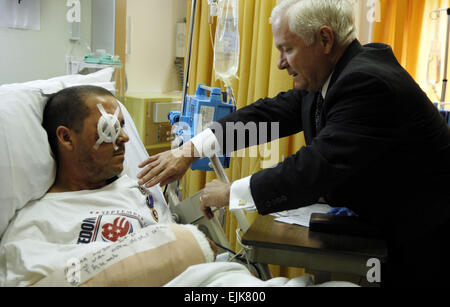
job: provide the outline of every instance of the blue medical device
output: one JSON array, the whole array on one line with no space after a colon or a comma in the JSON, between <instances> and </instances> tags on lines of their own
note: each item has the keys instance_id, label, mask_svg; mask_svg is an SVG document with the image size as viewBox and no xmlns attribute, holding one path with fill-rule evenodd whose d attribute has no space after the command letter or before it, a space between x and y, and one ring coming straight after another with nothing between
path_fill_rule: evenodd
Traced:
<instances>
[{"instance_id":1,"label":"blue medical device","mask_svg":"<svg viewBox=\"0 0 450 307\"><path fill-rule=\"evenodd\" d=\"M220 88L215 88L209 87L203 84L199 84L194 96L186 95L186 97L182 112L176 111L171 111L168 116L171 125L175 126L175 134L180 143L179 146L188 141L196 135L204 130L210 123L215 122L227 115L235 111L235 107L231 101L227 103L227 92L222 93ZM214 171L209 165L209 159L206 158L195 161L191 166L191 170ZM230 157L223 156L218 158L224 168L229 168L230 161ZM207 93L211 94L208 97Z\"/></svg>"}]
</instances>

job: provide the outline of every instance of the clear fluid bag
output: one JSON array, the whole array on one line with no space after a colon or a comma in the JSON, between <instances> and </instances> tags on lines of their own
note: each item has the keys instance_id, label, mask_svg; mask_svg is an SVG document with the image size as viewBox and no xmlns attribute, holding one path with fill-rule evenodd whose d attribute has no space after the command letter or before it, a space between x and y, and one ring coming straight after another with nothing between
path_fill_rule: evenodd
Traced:
<instances>
[{"instance_id":1,"label":"clear fluid bag","mask_svg":"<svg viewBox=\"0 0 450 307\"><path fill-rule=\"evenodd\" d=\"M218 20L215 39L214 50L214 67L216 78L222 80L226 86L230 86L231 80L237 76L237 73L239 64L240 42L238 23L239 19L238 8L238 0L219 0L218 12Z\"/></svg>"},{"instance_id":2,"label":"clear fluid bag","mask_svg":"<svg viewBox=\"0 0 450 307\"><path fill-rule=\"evenodd\" d=\"M435 85L439 83L440 82L441 74L441 46L439 41L437 40L433 40L431 44L432 45L429 56L427 70L427 82L430 84Z\"/></svg>"},{"instance_id":3,"label":"clear fluid bag","mask_svg":"<svg viewBox=\"0 0 450 307\"><path fill-rule=\"evenodd\" d=\"M431 18L435 23L435 30L434 37L431 42L430 49L427 66L427 82L432 85L436 85L440 82L441 74L441 69L442 65L441 60L441 56L442 46L440 40L440 36L439 32L440 28L440 12L436 13L437 12L431 14Z\"/></svg>"}]
</instances>

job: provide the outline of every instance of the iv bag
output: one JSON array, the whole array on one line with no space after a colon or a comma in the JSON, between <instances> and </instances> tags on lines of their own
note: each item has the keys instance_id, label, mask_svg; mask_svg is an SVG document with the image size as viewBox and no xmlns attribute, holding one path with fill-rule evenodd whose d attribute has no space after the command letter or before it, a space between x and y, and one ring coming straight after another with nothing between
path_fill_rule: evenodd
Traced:
<instances>
[{"instance_id":1,"label":"iv bag","mask_svg":"<svg viewBox=\"0 0 450 307\"><path fill-rule=\"evenodd\" d=\"M439 83L440 82L441 72L441 53L440 42L436 40L433 40L431 44L432 46L429 56L428 62L427 73L427 82L430 84L435 85Z\"/></svg>"},{"instance_id":2,"label":"iv bag","mask_svg":"<svg viewBox=\"0 0 450 307\"><path fill-rule=\"evenodd\" d=\"M216 30L214 49L214 68L216 76L216 79L220 79L224 82L226 86L229 86L232 78L236 77L238 69L239 63L240 42L238 24L238 0L219 0L219 9L218 22Z\"/></svg>"},{"instance_id":3,"label":"iv bag","mask_svg":"<svg viewBox=\"0 0 450 307\"><path fill-rule=\"evenodd\" d=\"M436 24L435 35L431 43L429 56L427 66L427 82L432 85L436 85L440 82L441 74L441 43L439 38L439 34L440 20L438 14L435 20Z\"/></svg>"}]
</instances>

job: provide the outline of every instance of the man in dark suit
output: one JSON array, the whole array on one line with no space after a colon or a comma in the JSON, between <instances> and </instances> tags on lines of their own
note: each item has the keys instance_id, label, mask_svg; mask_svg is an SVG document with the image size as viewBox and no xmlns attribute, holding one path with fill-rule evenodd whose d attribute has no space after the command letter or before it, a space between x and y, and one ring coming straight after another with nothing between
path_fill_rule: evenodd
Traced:
<instances>
[{"instance_id":1,"label":"man in dark suit","mask_svg":"<svg viewBox=\"0 0 450 307\"><path fill-rule=\"evenodd\" d=\"M447 236L450 232L450 130L442 117L417 84L397 61L390 47L382 44L361 45L355 38L351 7L346 1L316 0L285 0L275 8L271 18L275 43L280 52L279 69L286 69L293 78L296 88L271 99L262 99L218 121L226 137L240 137L236 131L227 131L226 123L279 122L279 138L304 131L307 145L275 167L266 169L230 185L216 180L206 185L200 204L206 216L211 216L210 207L233 206L234 200L247 202L262 215L309 205L324 197L331 206L346 207L354 211L363 219L379 228L388 244L388 265L383 267L382 280L388 285L421 285L418 281L435 282L439 285L450 285L450 270L446 264L448 252ZM202 141L194 139L178 150L182 155L169 152L151 158L140 166L149 166L140 174L141 182L150 185L167 183L181 177L195 158L192 154L209 155L198 146L200 142L212 142L210 136L201 136ZM224 153L239 149L218 138L217 142ZM266 140L246 140L246 147Z\"/></svg>"}]
</instances>

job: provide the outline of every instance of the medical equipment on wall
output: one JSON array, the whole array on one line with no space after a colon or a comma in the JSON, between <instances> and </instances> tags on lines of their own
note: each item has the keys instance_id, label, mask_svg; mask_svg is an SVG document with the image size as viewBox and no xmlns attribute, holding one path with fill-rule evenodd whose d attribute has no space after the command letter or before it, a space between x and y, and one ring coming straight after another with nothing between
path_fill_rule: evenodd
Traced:
<instances>
[{"instance_id":1,"label":"medical equipment on wall","mask_svg":"<svg viewBox=\"0 0 450 307\"><path fill-rule=\"evenodd\" d=\"M176 25L176 35L175 62L174 62L178 75L179 78L180 88L182 88L184 81L184 72L183 68L185 53L186 31L186 20L182 21L184 22L178 22Z\"/></svg>"},{"instance_id":2,"label":"medical equipment on wall","mask_svg":"<svg viewBox=\"0 0 450 307\"><path fill-rule=\"evenodd\" d=\"M209 124L214 122L236 110L234 95L231 85L231 81L237 74L239 62L239 42L238 19L238 4L236 0L208 0L209 12L210 18L218 15L218 20L214 50L214 69L217 77L223 81L227 89L227 93L222 93L219 88L212 88L202 84L198 86L197 90L194 96L187 95L189 73L193 34L193 28L195 23L196 3L198 1L193 0L192 4L189 36L186 60L185 81L183 96L183 104L181 112L173 112L169 113L169 120L175 127L176 142L175 146L180 146L187 141L207 128ZM210 171L213 169L209 165L208 159L201 159L192 164L191 169L196 170ZM220 161L223 167L229 168L229 157L221 157ZM205 93L210 92L209 98Z\"/></svg>"},{"instance_id":3,"label":"medical equipment on wall","mask_svg":"<svg viewBox=\"0 0 450 307\"><path fill-rule=\"evenodd\" d=\"M103 69L111 66L119 68L123 66L119 56L106 53L106 50L102 49L97 50L94 52L92 52L90 46L84 42L80 42L80 46L82 43L88 51L84 56L82 60L72 55L73 54L74 44L66 60L66 62L72 66L68 68L68 74L76 74L80 72L86 68L99 69Z\"/></svg>"},{"instance_id":4,"label":"medical equipment on wall","mask_svg":"<svg viewBox=\"0 0 450 307\"><path fill-rule=\"evenodd\" d=\"M226 101L227 96L218 88L213 88L200 84L194 96L187 96L186 101L185 113L183 114L177 111L173 111L169 113L169 121L174 127L174 132L176 139L177 147L185 143L199 133L208 128L208 124L215 122L221 118L235 111L235 107ZM209 159L206 158L195 161L191 166L191 170L196 170L209 171L214 170L209 165ZM220 160L223 167L228 168L230 159L229 157L221 157ZM209 91L210 97L206 96ZM224 101L221 98L223 93Z\"/></svg>"},{"instance_id":5,"label":"medical equipment on wall","mask_svg":"<svg viewBox=\"0 0 450 307\"><path fill-rule=\"evenodd\" d=\"M111 67L115 70L112 78L116 81L115 89L111 90L114 94L120 95L124 93L126 89L126 77L123 65L118 55L113 55L106 53L106 50L102 49L96 50L92 52L91 48L87 43L82 40L72 44L72 48L69 55L66 56L66 75L75 75L80 74L85 75ZM74 56L73 53L75 46L81 46L88 51L83 57Z\"/></svg>"},{"instance_id":6,"label":"medical equipment on wall","mask_svg":"<svg viewBox=\"0 0 450 307\"><path fill-rule=\"evenodd\" d=\"M97 51L96 53L92 53L84 55L84 62L87 63L95 64L112 65L122 65L121 61L119 60L119 56L115 55L106 54L106 53L97 54Z\"/></svg>"}]
</instances>

